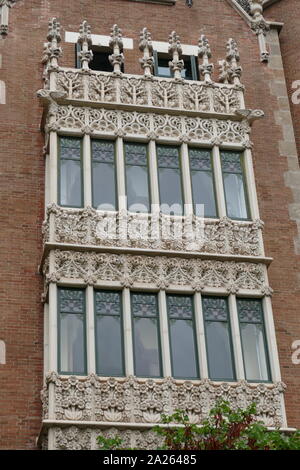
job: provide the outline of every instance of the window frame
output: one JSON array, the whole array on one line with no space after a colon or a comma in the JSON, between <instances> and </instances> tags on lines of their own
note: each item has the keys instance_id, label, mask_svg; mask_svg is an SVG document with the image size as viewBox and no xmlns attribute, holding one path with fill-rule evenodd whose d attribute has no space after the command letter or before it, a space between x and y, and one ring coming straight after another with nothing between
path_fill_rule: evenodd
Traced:
<instances>
[{"instance_id":1,"label":"window frame","mask_svg":"<svg viewBox=\"0 0 300 470\"><path fill-rule=\"evenodd\" d=\"M125 151L126 144L140 145L144 145L146 148L147 172L148 194L148 212L142 212L142 214L151 214L152 210L152 195L151 178L150 171L151 173L150 159L150 155L149 142L136 141L123 139L123 144L124 166L124 174L125 190L127 210L132 214L136 214L141 212L133 212L129 210L128 198L128 194L127 190L128 186L126 154L126 149ZM130 166L135 166L133 165L127 165Z\"/></svg>"},{"instance_id":2,"label":"window frame","mask_svg":"<svg viewBox=\"0 0 300 470\"><path fill-rule=\"evenodd\" d=\"M159 204L160 212L167 216L176 217L185 217L185 203L186 205L185 194L183 176L183 171L184 171L182 163L182 150L181 145L169 144L161 143L156 141L155 150L155 154L157 170L157 181L159 197ZM166 203L161 201L161 188L159 174L160 167L158 161L158 147L170 147L178 149L178 158L179 166L178 171L179 169L180 183L181 194L182 202L181 200L182 210L182 214L165 214L161 209L161 205ZM172 203L177 205L178 203Z\"/></svg>"},{"instance_id":3,"label":"window frame","mask_svg":"<svg viewBox=\"0 0 300 470\"><path fill-rule=\"evenodd\" d=\"M170 69L170 75L163 75L158 73L159 63L159 59L165 59L169 61L172 61L172 56L171 58L170 54L160 52L156 50L153 50L154 64L154 76L162 78L174 78L172 73ZM182 59L186 63L189 58L190 68L191 66L192 79L188 79L184 77L181 77L186 80L191 81L199 81L199 72L198 72L196 56L192 55L182 55Z\"/></svg>"},{"instance_id":4,"label":"window frame","mask_svg":"<svg viewBox=\"0 0 300 470\"><path fill-rule=\"evenodd\" d=\"M130 289L130 307L131 319L132 339L133 367L134 375L139 378L161 379L164 378L164 371L162 357L162 349L161 326L160 313L158 297L158 292L154 292L145 290ZM160 376L152 376L138 375L136 372L136 359L135 336L135 329L134 320L132 296L134 294L150 294L155 296L156 302L156 310L157 314L155 318L157 319L157 336L159 364ZM146 317L140 316L139 318L148 318Z\"/></svg>"},{"instance_id":5,"label":"window frame","mask_svg":"<svg viewBox=\"0 0 300 470\"><path fill-rule=\"evenodd\" d=\"M229 297L222 295L201 295L202 311L202 316L203 320L205 337L206 357L207 366L208 374L209 379L216 382L236 382L237 380L236 360L235 351L233 345L233 332L232 328L230 311L229 302ZM228 328L229 344L230 348L233 378L224 378L226 377L215 379L217 378L211 378L210 364L208 352L207 326L206 324L208 320L205 319L205 316L203 304L203 298L208 298L206 297L213 298L223 298L226 302L226 308ZM218 322L226 323L225 321L219 320Z\"/></svg>"},{"instance_id":6,"label":"window frame","mask_svg":"<svg viewBox=\"0 0 300 470\"><path fill-rule=\"evenodd\" d=\"M191 191L192 202L193 208L193 215L197 216L195 208L194 195L192 179L192 171L204 172L208 170L192 170L190 162L190 149L192 149L208 151L210 154L211 171L213 191L213 196L215 205L216 215L212 216L210 215L206 217L204 213L204 219L212 219L216 220L220 219L220 213L219 215L220 210L218 202L216 185L215 170L215 164L213 156L213 149L208 147L202 147L194 145L187 145L188 151L189 174L189 184ZM224 196L225 198L225 193Z\"/></svg>"},{"instance_id":7,"label":"window frame","mask_svg":"<svg viewBox=\"0 0 300 470\"><path fill-rule=\"evenodd\" d=\"M98 347L99 349L97 338L97 321L96 323L97 316L106 316L104 315L97 315L96 306L96 292L114 293L118 293L120 301L120 335L121 339L122 371L122 375L109 374L109 377L125 377L126 373L125 354L125 347L124 334L125 336L124 327L124 310L123 301L122 290L107 289L103 289L98 287L93 287L93 298L94 318L94 322L95 328L94 326L95 348L95 368L96 374L100 377L107 377L107 375L101 374L98 371Z\"/></svg>"},{"instance_id":8,"label":"window frame","mask_svg":"<svg viewBox=\"0 0 300 470\"><path fill-rule=\"evenodd\" d=\"M81 287L65 285L58 285L57 288L57 369L59 374L69 376L75 375L78 376L87 376L88 371L87 350L88 343L87 332L88 331L87 324L88 317L87 312L87 302L86 289L85 287ZM60 367L61 363L61 320L60 297L60 290L65 290L82 291L83 295L84 303L84 310L83 317L84 315L83 330L83 344L84 348L83 353L83 357L84 371L83 373L75 371L70 372L62 371Z\"/></svg>"},{"instance_id":9,"label":"window frame","mask_svg":"<svg viewBox=\"0 0 300 470\"><path fill-rule=\"evenodd\" d=\"M114 153L114 177L115 209L111 210L106 209L105 212L115 212L119 210L119 205L118 182L118 171L117 164L118 166L117 157L117 150L116 145L117 147L116 139L108 139L96 137L94 138L90 137L90 157L91 161L90 168L91 193L91 203L92 207L96 210L103 210L99 209L95 206L94 199L94 189L95 185L94 180L93 151L93 141L97 141L109 143L113 143Z\"/></svg>"},{"instance_id":10,"label":"window frame","mask_svg":"<svg viewBox=\"0 0 300 470\"><path fill-rule=\"evenodd\" d=\"M245 151L238 150L234 149L225 149L220 148L219 155L222 175L223 189L224 199L225 203L226 215L229 219L237 221L252 221L252 211L250 206L248 181L245 164ZM240 158L240 162L242 170L241 174L243 179L243 186L245 203L245 207L247 214L247 218L232 217L228 215L228 209L226 191L225 187L224 174L234 174L236 173L224 172L223 169L222 154L227 152L239 154Z\"/></svg>"},{"instance_id":11,"label":"window frame","mask_svg":"<svg viewBox=\"0 0 300 470\"><path fill-rule=\"evenodd\" d=\"M197 338L196 318L195 313L195 298L194 294L166 292L166 309L168 324L168 331L169 343L168 345L170 353L170 362L172 377L178 380L201 380L200 368L199 363L199 344L200 338ZM168 296L179 297L190 297L191 301L192 323L193 335L194 343L195 365L197 377L188 377L190 376L182 377L177 377L173 374L174 370L174 364L172 350L173 352L172 346L171 331L170 324L171 318L169 317ZM176 319L176 320L184 321L180 319Z\"/></svg>"},{"instance_id":12,"label":"window frame","mask_svg":"<svg viewBox=\"0 0 300 470\"><path fill-rule=\"evenodd\" d=\"M268 340L265 323L265 313L263 303L263 299L256 297L248 297L236 296L236 306L239 328L239 333L242 353L243 365L245 380L250 383L272 383L272 374L270 360L270 356ZM266 364L268 379L266 380L257 379L253 380L247 378L245 361L245 357L242 336L241 327L241 323L245 323L249 324L250 323L240 321L240 318L238 306L238 299L256 300L260 300L260 304L262 319L262 323L254 322L251 323L262 325L262 330L264 345L264 350L265 354Z\"/></svg>"},{"instance_id":13,"label":"window frame","mask_svg":"<svg viewBox=\"0 0 300 470\"><path fill-rule=\"evenodd\" d=\"M75 208L80 209L84 208L85 202L85 197L84 199L86 189L84 186L84 169L83 140L82 136L58 134L57 144L58 146L57 152L58 156L57 171L57 194L58 206L66 208ZM66 205L61 203L61 161L64 160L79 161L75 159L62 159L61 154L61 138L66 138L74 140L80 140L80 186L81 184L80 192L80 196L81 202L80 206L76 205Z\"/></svg>"}]
</instances>

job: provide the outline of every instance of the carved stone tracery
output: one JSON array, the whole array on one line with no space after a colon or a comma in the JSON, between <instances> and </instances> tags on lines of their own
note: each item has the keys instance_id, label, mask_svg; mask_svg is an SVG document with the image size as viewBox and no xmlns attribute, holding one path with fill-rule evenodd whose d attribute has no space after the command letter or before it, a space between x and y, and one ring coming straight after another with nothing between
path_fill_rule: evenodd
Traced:
<instances>
[{"instance_id":1,"label":"carved stone tracery","mask_svg":"<svg viewBox=\"0 0 300 470\"><path fill-rule=\"evenodd\" d=\"M60 376L53 372L46 377L46 384L42 392L42 398L44 405L44 419L50 419L68 421L77 421L111 423L147 423L152 424L161 422L161 413L172 414L177 408L187 412L191 423L200 424L220 397L228 401L233 408L244 408L256 401L258 416L269 426L279 426L283 424L281 397L286 386L282 383L268 384L250 384L243 380L236 383L217 383L207 379L196 381L177 381L169 377L162 379L138 379L132 376L121 379L109 378L102 378L92 374L84 378ZM50 385L54 385L54 395L53 414L49 415L49 409L47 399Z\"/></svg>"}]
</instances>

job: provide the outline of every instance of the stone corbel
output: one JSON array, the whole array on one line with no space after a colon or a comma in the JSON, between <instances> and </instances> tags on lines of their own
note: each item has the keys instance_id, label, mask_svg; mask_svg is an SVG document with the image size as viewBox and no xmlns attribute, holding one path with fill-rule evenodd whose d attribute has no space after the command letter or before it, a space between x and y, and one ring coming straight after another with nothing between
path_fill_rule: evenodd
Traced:
<instances>
[{"instance_id":1,"label":"stone corbel","mask_svg":"<svg viewBox=\"0 0 300 470\"><path fill-rule=\"evenodd\" d=\"M53 91L46 89L42 89L37 91L37 96L41 101L44 107L44 109L40 127L42 132L45 132L45 144L43 148L43 153L45 156L48 150L49 142L49 134L51 130L55 130L55 118L57 110L58 105L56 101L58 99L62 99L67 97L67 93L63 91Z\"/></svg>"},{"instance_id":2,"label":"stone corbel","mask_svg":"<svg viewBox=\"0 0 300 470\"><path fill-rule=\"evenodd\" d=\"M260 119L264 117L264 113L262 110L256 109L255 110L249 109L238 109L240 110L236 110L235 114L241 118L241 119L246 121L251 125L255 120Z\"/></svg>"},{"instance_id":3,"label":"stone corbel","mask_svg":"<svg viewBox=\"0 0 300 470\"><path fill-rule=\"evenodd\" d=\"M0 0L0 35L3 39L4 38L6 37L8 33L9 17L9 9L18 1L16 0Z\"/></svg>"}]
</instances>

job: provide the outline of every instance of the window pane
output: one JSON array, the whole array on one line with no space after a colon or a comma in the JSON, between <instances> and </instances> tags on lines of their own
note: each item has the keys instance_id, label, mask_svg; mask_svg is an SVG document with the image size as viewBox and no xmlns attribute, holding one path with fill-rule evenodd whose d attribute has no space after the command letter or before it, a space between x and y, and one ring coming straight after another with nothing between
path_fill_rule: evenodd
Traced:
<instances>
[{"instance_id":1,"label":"window pane","mask_svg":"<svg viewBox=\"0 0 300 470\"><path fill-rule=\"evenodd\" d=\"M122 321L121 318L121 294L117 292L95 291L96 339L96 355L97 373L101 375L110 376L120 376L124 375L123 358Z\"/></svg>"},{"instance_id":2,"label":"window pane","mask_svg":"<svg viewBox=\"0 0 300 470\"><path fill-rule=\"evenodd\" d=\"M167 300L170 334L172 366L172 375L177 378L198 378L199 376L196 357L197 353L196 350L194 328L195 330L192 300L192 296L178 296L168 295Z\"/></svg>"},{"instance_id":3,"label":"window pane","mask_svg":"<svg viewBox=\"0 0 300 470\"><path fill-rule=\"evenodd\" d=\"M241 161L241 154L237 152L222 152L221 155L223 176L225 195L228 216L235 219L246 219L249 217L246 197L244 176Z\"/></svg>"},{"instance_id":4,"label":"window pane","mask_svg":"<svg viewBox=\"0 0 300 470\"><path fill-rule=\"evenodd\" d=\"M97 49L97 46L93 46L92 49L93 54L93 58L91 62L89 64L89 68L92 70L104 71L111 72L113 71L113 67L110 62L109 59L110 52L104 52Z\"/></svg>"},{"instance_id":5,"label":"window pane","mask_svg":"<svg viewBox=\"0 0 300 470\"><path fill-rule=\"evenodd\" d=\"M115 147L114 142L96 140L92 140L92 173L93 195L93 207L103 210L116 210L116 190L115 167Z\"/></svg>"},{"instance_id":6,"label":"window pane","mask_svg":"<svg viewBox=\"0 0 300 470\"><path fill-rule=\"evenodd\" d=\"M161 377L160 351L159 337L158 334L159 328L157 302L157 296L154 294L132 293L131 297L133 324L134 354L135 366L135 375L142 377Z\"/></svg>"},{"instance_id":7,"label":"window pane","mask_svg":"<svg viewBox=\"0 0 300 470\"><path fill-rule=\"evenodd\" d=\"M64 206L78 207L82 207L82 170L81 147L81 139L73 138L60 138L60 180L59 182L60 204Z\"/></svg>"},{"instance_id":8,"label":"window pane","mask_svg":"<svg viewBox=\"0 0 300 470\"><path fill-rule=\"evenodd\" d=\"M158 57L158 66L157 68L158 76L163 77L170 77L172 76L171 71L169 67L169 61L172 59L168 58L164 58Z\"/></svg>"},{"instance_id":9,"label":"window pane","mask_svg":"<svg viewBox=\"0 0 300 470\"><path fill-rule=\"evenodd\" d=\"M211 159L211 152L205 150L189 148L189 151L192 186L194 209L196 215L207 217L216 217L217 215L215 198L213 174ZM204 215L202 212L202 205L204 205Z\"/></svg>"},{"instance_id":10,"label":"window pane","mask_svg":"<svg viewBox=\"0 0 300 470\"><path fill-rule=\"evenodd\" d=\"M148 212L150 207L149 200L148 173L147 146L140 144L135 144L127 143L125 146L126 174L127 198L128 211L137 212Z\"/></svg>"},{"instance_id":11,"label":"window pane","mask_svg":"<svg viewBox=\"0 0 300 470\"><path fill-rule=\"evenodd\" d=\"M162 212L167 214L182 215L183 211L183 204L181 180L181 176L179 154L179 147L163 146L157 146L158 172L159 180L160 202Z\"/></svg>"},{"instance_id":12,"label":"window pane","mask_svg":"<svg viewBox=\"0 0 300 470\"><path fill-rule=\"evenodd\" d=\"M74 289L58 289L59 313L59 329L60 333L59 338L59 348L60 352L59 363L59 369L61 373L84 374L85 372L85 306L84 293L82 290Z\"/></svg>"},{"instance_id":13,"label":"window pane","mask_svg":"<svg viewBox=\"0 0 300 470\"><path fill-rule=\"evenodd\" d=\"M228 315L227 300L223 298L204 297L202 298L203 306L203 312L205 324L207 354L209 373L209 377L214 380L231 380L235 379L231 341L230 325Z\"/></svg>"},{"instance_id":14,"label":"window pane","mask_svg":"<svg viewBox=\"0 0 300 470\"><path fill-rule=\"evenodd\" d=\"M269 374L269 368L266 350L266 346L263 316L261 301L257 299L238 299L237 303L239 315L244 362L245 369L245 373L247 380L261 380L266 381L270 379Z\"/></svg>"}]
</instances>

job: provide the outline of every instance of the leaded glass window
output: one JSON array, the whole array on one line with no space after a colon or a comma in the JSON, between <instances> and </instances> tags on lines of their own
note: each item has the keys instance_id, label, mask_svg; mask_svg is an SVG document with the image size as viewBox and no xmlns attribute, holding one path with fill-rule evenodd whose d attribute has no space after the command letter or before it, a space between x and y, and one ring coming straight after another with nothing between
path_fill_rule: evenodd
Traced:
<instances>
[{"instance_id":1,"label":"leaded glass window","mask_svg":"<svg viewBox=\"0 0 300 470\"><path fill-rule=\"evenodd\" d=\"M68 137L60 137L59 142L60 150L59 154L60 158L59 167L59 202L61 206L78 207L82 207L83 203L82 165L82 146L80 138Z\"/></svg>"},{"instance_id":2,"label":"leaded glass window","mask_svg":"<svg viewBox=\"0 0 300 470\"><path fill-rule=\"evenodd\" d=\"M97 374L104 376L124 376L124 364L122 324L122 298L120 292L108 291L100 291L96 290L94 294L95 302L95 323L96 345L96 362Z\"/></svg>"},{"instance_id":3,"label":"leaded glass window","mask_svg":"<svg viewBox=\"0 0 300 470\"><path fill-rule=\"evenodd\" d=\"M183 204L182 187L180 163L180 155L179 148L174 146L168 146L158 145L157 148L158 173L159 181L160 203L161 211L166 214L183 215Z\"/></svg>"},{"instance_id":4,"label":"leaded glass window","mask_svg":"<svg viewBox=\"0 0 300 470\"><path fill-rule=\"evenodd\" d=\"M149 212L150 208L149 187L148 166L147 145L134 143L125 143L126 180L127 194L127 206L129 211L134 212Z\"/></svg>"},{"instance_id":5,"label":"leaded glass window","mask_svg":"<svg viewBox=\"0 0 300 470\"><path fill-rule=\"evenodd\" d=\"M221 151L221 157L224 187L227 212L228 217L235 219L249 219L249 213L243 165L243 158L241 152L231 151Z\"/></svg>"},{"instance_id":6,"label":"leaded glass window","mask_svg":"<svg viewBox=\"0 0 300 470\"><path fill-rule=\"evenodd\" d=\"M58 296L59 316L58 320L59 328L59 363L58 367L60 373L85 375L86 371L86 350L85 327L85 294L84 290L75 288L58 288Z\"/></svg>"},{"instance_id":7,"label":"leaded glass window","mask_svg":"<svg viewBox=\"0 0 300 470\"><path fill-rule=\"evenodd\" d=\"M92 140L92 177L93 207L103 210L116 210L116 195L117 189L116 185L115 164L115 144L113 141L99 140Z\"/></svg>"},{"instance_id":8,"label":"leaded glass window","mask_svg":"<svg viewBox=\"0 0 300 470\"><path fill-rule=\"evenodd\" d=\"M193 307L193 296L173 295L169 295L167 295L167 306L169 322L169 331L171 351L172 376L179 379L183 379L187 378L194 379L199 378L199 374L197 356L197 349L195 337L195 325Z\"/></svg>"},{"instance_id":9,"label":"leaded glass window","mask_svg":"<svg viewBox=\"0 0 300 470\"><path fill-rule=\"evenodd\" d=\"M235 380L235 372L233 356L229 316L227 299L220 297L207 297L203 296L202 299L203 313L205 328L207 356L209 375L210 379L215 380Z\"/></svg>"},{"instance_id":10,"label":"leaded glass window","mask_svg":"<svg viewBox=\"0 0 300 470\"><path fill-rule=\"evenodd\" d=\"M189 148L189 155L192 189L194 209L194 213L197 215L207 217L217 217L217 213L215 197L214 181L212 165L212 158L211 151L199 148ZM202 205L204 205L204 213L203 210Z\"/></svg>"},{"instance_id":11,"label":"leaded glass window","mask_svg":"<svg viewBox=\"0 0 300 470\"><path fill-rule=\"evenodd\" d=\"M262 303L260 299L255 299L239 298L237 300L237 304L240 326L243 355L246 379L250 381L269 381L270 379L269 365L263 315Z\"/></svg>"},{"instance_id":12,"label":"leaded glass window","mask_svg":"<svg viewBox=\"0 0 300 470\"><path fill-rule=\"evenodd\" d=\"M159 320L157 294L147 293L131 292L131 305L133 325L134 360L135 368L135 375L141 377L161 377L162 373L159 331Z\"/></svg>"}]
</instances>

